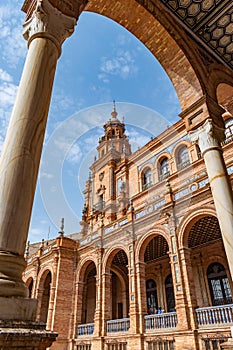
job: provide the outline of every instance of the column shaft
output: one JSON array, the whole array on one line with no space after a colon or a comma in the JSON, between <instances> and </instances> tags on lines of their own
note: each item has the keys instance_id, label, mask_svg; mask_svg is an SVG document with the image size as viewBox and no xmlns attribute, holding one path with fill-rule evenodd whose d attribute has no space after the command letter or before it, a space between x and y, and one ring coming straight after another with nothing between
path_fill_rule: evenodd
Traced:
<instances>
[{"instance_id":1,"label":"column shaft","mask_svg":"<svg viewBox=\"0 0 233 350\"><path fill-rule=\"evenodd\" d=\"M207 119L203 126L194 131L190 132L191 139L198 143L204 159L209 179L214 202L220 227L223 241L225 249L232 278L233 278L233 205L233 197L232 190L223 156L222 150L220 143L224 137L224 131L215 124L213 123L211 119Z\"/></svg>"},{"instance_id":2,"label":"column shaft","mask_svg":"<svg viewBox=\"0 0 233 350\"><path fill-rule=\"evenodd\" d=\"M46 123L52 87L58 54L56 47L50 40L42 38L38 38L33 40L30 46L11 119L7 134L1 159L0 174L0 195L1 201L0 208L0 249L12 252L13 254L23 255L26 241L38 170Z\"/></svg>"},{"instance_id":3,"label":"column shaft","mask_svg":"<svg viewBox=\"0 0 233 350\"><path fill-rule=\"evenodd\" d=\"M35 9L31 16L24 24L24 37L28 40L29 49L10 122L1 157L0 170L0 297L8 297L12 296L25 297L28 293L27 288L22 280L22 273L25 266L24 255L37 177L49 106L57 60L60 54L63 41L72 34L77 19L65 15L51 5L48 0L40 0L35 3ZM0 304L0 315L2 313Z\"/></svg>"}]
</instances>

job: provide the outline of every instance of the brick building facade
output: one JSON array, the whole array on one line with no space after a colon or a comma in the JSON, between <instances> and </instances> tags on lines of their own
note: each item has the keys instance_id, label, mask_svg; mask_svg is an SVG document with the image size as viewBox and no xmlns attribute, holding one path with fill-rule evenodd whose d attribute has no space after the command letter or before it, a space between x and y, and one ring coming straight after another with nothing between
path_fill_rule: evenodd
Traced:
<instances>
[{"instance_id":1,"label":"brick building facade","mask_svg":"<svg viewBox=\"0 0 233 350\"><path fill-rule=\"evenodd\" d=\"M62 230L57 238L41 245L32 245L27 252L27 267L22 277L29 288L30 296L38 299L37 320L47 323L47 328L59 333L57 340L50 349L101 350L173 350L220 349L221 344L230 337L230 327L233 321L233 308L232 301L233 285L205 165L199 147L190 140L184 120L178 122L153 139L135 152L131 152L130 141L125 134L125 123L120 120L114 107L111 117L104 125L103 137L99 141L97 149L98 156L90 168L91 172L84 191L85 201L83 209L80 233L65 237ZM233 171L232 145L233 135L233 120L227 112L225 116L226 138L222 145L225 163L231 182Z\"/></svg>"}]
</instances>

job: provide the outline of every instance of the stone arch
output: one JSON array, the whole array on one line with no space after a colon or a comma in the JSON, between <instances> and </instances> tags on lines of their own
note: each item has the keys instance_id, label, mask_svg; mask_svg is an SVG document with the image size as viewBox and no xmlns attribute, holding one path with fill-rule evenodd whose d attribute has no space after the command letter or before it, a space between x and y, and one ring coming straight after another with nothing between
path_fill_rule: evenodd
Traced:
<instances>
[{"instance_id":1,"label":"stone arch","mask_svg":"<svg viewBox=\"0 0 233 350\"><path fill-rule=\"evenodd\" d=\"M155 168L157 173L158 179L156 180L161 181L166 178L171 174L171 164L172 158L171 154L167 152L164 152L156 159L155 164ZM161 164L166 158L168 162L168 167L169 169L166 175L162 173L161 172Z\"/></svg>"},{"instance_id":2,"label":"stone arch","mask_svg":"<svg viewBox=\"0 0 233 350\"><path fill-rule=\"evenodd\" d=\"M166 241L168 245L169 249L169 251L171 250L170 241L169 243L168 235L162 227L160 227L151 230L140 238L138 241L135 252L135 261L138 262L143 262L144 260L144 255L146 248L148 244L154 237L158 236L162 236Z\"/></svg>"},{"instance_id":3,"label":"stone arch","mask_svg":"<svg viewBox=\"0 0 233 350\"><path fill-rule=\"evenodd\" d=\"M129 309L129 288L128 265L129 258L125 247L119 246L109 250L103 260L103 273L106 277L108 281L107 285L105 285L105 294L104 298L111 300L108 306L108 319L112 319L128 317Z\"/></svg>"},{"instance_id":4,"label":"stone arch","mask_svg":"<svg viewBox=\"0 0 233 350\"><path fill-rule=\"evenodd\" d=\"M182 140L182 141L176 144L172 151L172 155L171 156L175 161L177 157L177 153L179 152L180 148L185 147L183 146L187 147L188 150L191 145L191 143L190 142L186 140Z\"/></svg>"},{"instance_id":5,"label":"stone arch","mask_svg":"<svg viewBox=\"0 0 233 350\"><path fill-rule=\"evenodd\" d=\"M139 174L140 187L142 191L150 187L153 183L153 166L149 163L148 163L144 165L140 171ZM151 178L151 183L145 181L146 179L144 178L147 171L148 173L150 170Z\"/></svg>"},{"instance_id":6,"label":"stone arch","mask_svg":"<svg viewBox=\"0 0 233 350\"><path fill-rule=\"evenodd\" d=\"M50 288L52 281L53 277L52 272L49 268L44 268L42 272L38 281L38 292L37 290L38 305L37 318L42 322L47 323L48 312L49 308L50 296Z\"/></svg>"},{"instance_id":7,"label":"stone arch","mask_svg":"<svg viewBox=\"0 0 233 350\"><path fill-rule=\"evenodd\" d=\"M29 293L28 297L31 298L33 293L34 283L33 277L32 276L28 277L28 278L25 283L27 285Z\"/></svg>"},{"instance_id":8,"label":"stone arch","mask_svg":"<svg viewBox=\"0 0 233 350\"><path fill-rule=\"evenodd\" d=\"M108 250L103 258L103 273L106 273L110 271L110 268L115 255L121 250L123 250L126 254L128 261L129 259L128 253L125 247L119 245L119 246L112 248Z\"/></svg>"},{"instance_id":9,"label":"stone arch","mask_svg":"<svg viewBox=\"0 0 233 350\"><path fill-rule=\"evenodd\" d=\"M87 320L93 322L96 309L96 281L94 281L95 285L93 285L93 280L88 284L87 277L88 279L88 273L93 270L88 271L88 268L93 264L95 268L97 274L98 269L97 268L97 263L96 259L92 257L86 256L79 263L77 267L76 274L75 309L75 320L76 326L83 323L86 323ZM92 291L91 302L92 308L87 302L89 296L90 299L90 283L92 283ZM91 277L94 278L94 276Z\"/></svg>"},{"instance_id":10,"label":"stone arch","mask_svg":"<svg viewBox=\"0 0 233 350\"><path fill-rule=\"evenodd\" d=\"M221 83L217 85L216 90L216 94L218 103L225 108L228 113L230 113L231 117L233 114L233 82L232 85L225 83Z\"/></svg>"},{"instance_id":11,"label":"stone arch","mask_svg":"<svg viewBox=\"0 0 233 350\"><path fill-rule=\"evenodd\" d=\"M153 5L158 14L151 14L146 7L133 0L123 1L125 0L117 0L113 5L111 1L107 0L100 2L97 0L90 0L85 7L84 10L101 14L113 20L123 26L138 38L150 51L158 60L171 80L176 91L183 111L190 105L200 98L203 94L201 86L193 67L188 59L188 55L194 55L194 50L188 50L189 43L180 37L181 32L174 32L174 26L169 23L168 18L162 18L164 11L156 8L159 4ZM188 95L190 99L183 99ZM176 33L176 40L173 39ZM178 45L183 44L182 48ZM169 35L172 31L173 35ZM132 18L135 20L128 20ZM159 41L159 50L158 48Z\"/></svg>"},{"instance_id":12,"label":"stone arch","mask_svg":"<svg viewBox=\"0 0 233 350\"><path fill-rule=\"evenodd\" d=\"M179 247L178 248L184 247L188 247L188 238L190 230L195 223L202 218L206 216L212 216L217 217L216 212L214 206L204 206L200 209L198 209L192 212L187 213L183 218L177 228L178 236L178 243Z\"/></svg>"},{"instance_id":13,"label":"stone arch","mask_svg":"<svg viewBox=\"0 0 233 350\"><path fill-rule=\"evenodd\" d=\"M86 257L80 261L77 267L77 281L82 281L83 283L85 276L86 270L89 264L93 262L95 264L96 270L97 272L97 262L94 258L90 259L90 257Z\"/></svg>"},{"instance_id":14,"label":"stone arch","mask_svg":"<svg viewBox=\"0 0 233 350\"><path fill-rule=\"evenodd\" d=\"M38 275L38 288L40 289L42 287L48 273L51 273L51 281L53 278L53 271L50 267L49 269L48 266L43 266L45 267L41 269Z\"/></svg>"}]
</instances>

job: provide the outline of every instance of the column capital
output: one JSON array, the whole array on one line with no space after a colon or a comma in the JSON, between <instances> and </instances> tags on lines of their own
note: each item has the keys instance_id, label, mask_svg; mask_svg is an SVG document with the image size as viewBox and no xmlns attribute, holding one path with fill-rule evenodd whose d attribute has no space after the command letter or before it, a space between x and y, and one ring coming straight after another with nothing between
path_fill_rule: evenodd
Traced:
<instances>
[{"instance_id":1,"label":"column capital","mask_svg":"<svg viewBox=\"0 0 233 350\"><path fill-rule=\"evenodd\" d=\"M225 136L224 129L216 125L211 119L207 119L204 124L195 130L189 132L189 134L191 141L198 144L202 153L202 155L206 152L212 149L217 149L221 150L221 147L220 142L222 142L225 138Z\"/></svg>"},{"instance_id":2,"label":"column capital","mask_svg":"<svg viewBox=\"0 0 233 350\"><path fill-rule=\"evenodd\" d=\"M39 37L44 38L50 39L56 46L60 56L61 50L61 46L65 39L69 37L74 31L75 26L77 21L75 17L71 17L66 15L52 5L50 3L48 0L37 0L35 8L31 16L23 25L23 36L28 42L28 47L32 40Z\"/></svg>"}]
</instances>

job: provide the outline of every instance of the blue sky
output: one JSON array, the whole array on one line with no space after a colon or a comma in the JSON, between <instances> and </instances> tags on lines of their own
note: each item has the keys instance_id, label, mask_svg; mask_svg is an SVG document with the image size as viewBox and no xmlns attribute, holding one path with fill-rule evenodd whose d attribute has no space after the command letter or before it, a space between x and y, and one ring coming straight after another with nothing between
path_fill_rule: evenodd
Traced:
<instances>
[{"instance_id":1,"label":"blue sky","mask_svg":"<svg viewBox=\"0 0 233 350\"><path fill-rule=\"evenodd\" d=\"M93 160L98 139L103 133L102 127L105 121L109 119L112 109L112 102L115 98L119 120L124 116L128 135L134 150L149 141L150 137L159 133L172 123L178 120L178 114L180 110L179 102L172 84L160 65L147 49L130 33L116 23L105 17L96 14L85 12L80 17L74 33L63 45L62 54L58 62L41 164L28 239L32 242L55 237L59 229L61 218L65 217L65 233L68 234L79 231L79 224L83 203L82 191L88 175L88 167ZM27 52L27 43L22 37L22 24L24 20L24 14L20 11L23 1L7 0L0 7L0 144L0 149L2 146Z\"/></svg>"}]
</instances>

